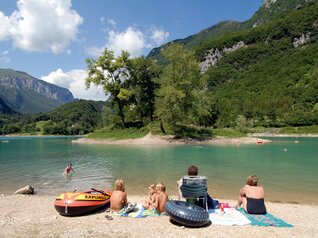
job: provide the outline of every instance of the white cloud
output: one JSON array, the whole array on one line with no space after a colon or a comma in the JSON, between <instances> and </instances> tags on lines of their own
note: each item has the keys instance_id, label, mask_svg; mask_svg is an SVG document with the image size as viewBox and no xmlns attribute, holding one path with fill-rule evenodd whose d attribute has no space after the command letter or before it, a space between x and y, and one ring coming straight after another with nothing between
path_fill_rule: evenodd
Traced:
<instances>
[{"instance_id":1,"label":"white cloud","mask_svg":"<svg viewBox=\"0 0 318 238\"><path fill-rule=\"evenodd\" d=\"M104 23L105 21L105 17L100 17L100 23Z\"/></svg>"},{"instance_id":2,"label":"white cloud","mask_svg":"<svg viewBox=\"0 0 318 238\"><path fill-rule=\"evenodd\" d=\"M168 33L170 32L165 32L164 30L156 28L154 25L151 29L151 33L152 33L150 37L150 38L155 44L160 45L164 42L166 41L170 34Z\"/></svg>"},{"instance_id":3,"label":"white cloud","mask_svg":"<svg viewBox=\"0 0 318 238\"><path fill-rule=\"evenodd\" d=\"M109 19L107 20L108 24L109 24L113 27L116 27L116 21L112 19Z\"/></svg>"},{"instance_id":4,"label":"white cloud","mask_svg":"<svg viewBox=\"0 0 318 238\"><path fill-rule=\"evenodd\" d=\"M139 30L132 27L128 27L125 31L121 32L117 32L113 30L109 31L108 34L108 39L106 44L106 48L113 50L115 55L120 55L122 50L128 51L131 55L131 56L135 57L141 55L142 51L145 46L146 42L145 41L144 34Z\"/></svg>"},{"instance_id":5,"label":"white cloud","mask_svg":"<svg viewBox=\"0 0 318 238\"><path fill-rule=\"evenodd\" d=\"M10 63L11 61L11 60L8 55L9 53L9 51L3 51L2 53L1 51L0 58L0 62L6 63Z\"/></svg>"},{"instance_id":6,"label":"white cloud","mask_svg":"<svg viewBox=\"0 0 318 238\"><path fill-rule=\"evenodd\" d=\"M11 38L15 47L21 49L29 51L50 51L54 53L61 53L70 43L70 42L75 40L79 31L79 26L84 22L80 15L74 10L72 8L71 0L19 0L17 3L17 10L12 13L8 18L0 11L0 40L4 40Z\"/></svg>"},{"instance_id":7,"label":"white cloud","mask_svg":"<svg viewBox=\"0 0 318 238\"><path fill-rule=\"evenodd\" d=\"M134 26L129 26L126 30L122 31L116 31L116 22L112 19L108 19L108 23L112 26L112 29L108 29L106 34L106 41L104 45L100 47L93 46L86 49L87 54L96 57L100 56L104 48L106 48L113 51L116 56L120 55L123 50L129 52L132 57L137 57L143 54L144 50L158 46L162 44L166 41L169 36L169 32L165 32L163 29L159 29L153 25L149 29L145 31L147 33L142 32L138 27Z\"/></svg>"},{"instance_id":8,"label":"white cloud","mask_svg":"<svg viewBox=\"0 0 318 238\"><path fill-rule=\"evenodd\" d=\"M10 21L8 17L6 16L0 11L0 41L1 39L3 40L7 39L10 35Z\"/></svg>"},{"instance_id":9,"label":"white cloud","mask_svg":"<svg viewBox=\"0 0 318 238\"><path fill-rule=\"evenodd\" d=\"M97 47L90 47L86 49L86 52L87 54L97 58L98 57L102 54L104 48L105 48L104 46L99 48Z\"/></svg>"},{"instance_id":10,"label":"white cloud","mask_svg":"<svg viewBox=\"0 0 318 238\"><path fill-rule=\"evenodd\" d=\"M72 70L64 73L62 69L57 69L57 70L50 73L50 74L46 76L42 76L41 79L50 83L66 88L70 90L76 99L77 98L91 100L105 100L108 98L100 87L96 87L92 85L89 89L86 89L85 80L87 76L87 74L85 70L79 69Z\"/></svg>"}]
</instances>

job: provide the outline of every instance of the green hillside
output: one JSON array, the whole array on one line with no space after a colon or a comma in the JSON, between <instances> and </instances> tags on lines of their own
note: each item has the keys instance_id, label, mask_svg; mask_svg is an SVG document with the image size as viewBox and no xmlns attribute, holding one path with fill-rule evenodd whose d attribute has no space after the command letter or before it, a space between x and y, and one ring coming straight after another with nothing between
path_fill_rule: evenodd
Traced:
<instances>
[{"instance_id":1,"label":"green hillside","mask_svg":"<svg viewBox=\"0 0 318 238\"><path fill-rule=\"evenodd\" d=\"M172 42L184 45L185 48L191 49L198 46L202 44L208 39L213 39L224 36L225 35L231 32L238 31L241 27L241 23L234 21L223 21L213 26L203 30L197 34L188 37L184 39L179 39ZM159 64L163 64L164 62L161 52L161 50L167 45L163 45L152 50L147 57L150 59L156 60ZM167 44L168 46L171 42Z\"/></svg>"},{"instance_id":2,"label":"green hillside","mask_svg":"<svg viewBox=\"0 0 318 238\"><path fill-rule=\"evenodd\" d=\"M182 39L175 40L164 45L153 49L147 57L155 60L160 64L164 64L163 58L161 53L162 49L171 43L177 43L182 44L185 48L190 49L196 49L197 47L201 48L202 45L206 45L206 41L207 42L213 41L219 38L229 34L248 29L268 23L276 18L289 12L300 8L313 0L279 0L275 1L271 0L264 0L264 2L257 12L254 13L252 17L248 20L244 22L230 21L222 21L217 24L212 26L186 38Z\"/></svg>"},{"instance_id":3,"label":"green hillside","mask_svg":"<svg viewBox=\"0 0 318 238\"><path fill-rule=\"evenodd\" d=\"M289 125L295 126L317 124L318 120L317 108L318 104L318 62L317 58L318 52L318 3L316 2L282 16L265 25L238 33L230 35L216 41L206 42L205 46L197 49L197 55L202 59L207 49L220 48L234 44L239 41L243 41L247 46L227 54L213 67L206 72L209 78L208 83L210 89L212 109L215 113L212 121L217 126L224 127L233 125L238 115L242 115L255 124L262 125L280 126ZM309 35L307 41L297 46L294 45L295 39L299 39L303 35Z\"/></svg>"},{"instance_id":4,"label":"green hillside","mask_svg":"<svg viewBox=\"0 0 318 238\"><path fill-rule=\"evenodd\" d=\"M203 31L196 35L177 41L186 47L194 49L198 58L201 62L205 61L209 52L217 49L221 51L225 48L230 48L240 42L244 42L244 47L222 55L221 59L204 74L208 77L207 84L211 117L206 117L203 123L205 126L224 127L232 127L236 125L238 118L243 117L248 126L297 126L318 124L318 86L317 82L318 68L318 46L317 42L318 34L318 12L317 1L294 0L288 1L280 0L271 2L267 1L271 5L266 5L266 0L260 9L255 13L251 19L243 23L235 23L235 27L229 29L225 35L219 30L219 34L207 34L208 31L223 28L223 24L210 28L204 35ZM161 58L161 54L149 54L150 58ZM294 45L296 39L300 40L304 38L305 42ZM260 24L256 27L252 27L256 23Z\"/></svg>"},{"instance_id":5,"label":"green hillside","mask_svg":"<svg viewBox=\"0 0 318 238\"><path fill-rule=\"evenodd\" d=\"M98 101L79 100L70 103L64 104L50 112L31 115L20 115L16 116L0 115L0 134L6 134L19 133L38 134L80 135L90 133L97 128L102 119L102 112L107 103L106 102Z\"/></svg>"},{"instance_id":6,"label":"green hillside","mask_svg":"<svg viewBox=\"0 0 318 238\"><path fill-rule=\"evenodd\" d=\"M289 11L298 9L302 7L304 5L309 2L314 2L314 0L273 0L264 0L263 4L259 9L257 12L255 12L251 19L248 20L242 23L241 28L245 29L253 27L270 22L276 18L280 15L284 14Z\"/></svg>"}]
</instances>

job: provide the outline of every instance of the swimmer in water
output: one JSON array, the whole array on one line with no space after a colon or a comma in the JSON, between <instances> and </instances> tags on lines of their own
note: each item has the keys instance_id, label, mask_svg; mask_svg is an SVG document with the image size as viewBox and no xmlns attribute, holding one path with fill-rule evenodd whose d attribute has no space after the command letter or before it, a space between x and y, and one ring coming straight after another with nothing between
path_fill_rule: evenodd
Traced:
<instances>
[{"instance_id":1,"label":"swimmer in water","mask_svg":"<svg viewBox=\"0 0 318 238\"><path fill-rule=\"evenodd\" d=\"M74 172L73 168L72 167L72 163L69 163L65 169L63 174L65 175L69 175L72 171Z\"/></svg>"}]
</instances>

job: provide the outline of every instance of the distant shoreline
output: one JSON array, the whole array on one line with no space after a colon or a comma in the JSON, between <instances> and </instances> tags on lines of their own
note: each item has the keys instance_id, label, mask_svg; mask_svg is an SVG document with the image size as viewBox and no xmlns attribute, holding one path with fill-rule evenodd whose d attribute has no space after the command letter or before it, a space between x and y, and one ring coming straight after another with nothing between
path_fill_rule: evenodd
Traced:
<instances>
[{"instance_id":1,"label":"distant shoreline","mask_svg":"<svg viewBox=\"0 0 318 238\"><path fill-rule=\"evenodd\" d=\"M84 144L100 144L123 145L173 145L196 144L206 144L223 145L252 144L261 144L270 142L270 140L249 136L237 138L218 137L208 140L186 139L177 139L172 136L163 136L153 135L149 133L145 136L141 138L117 140L113 139L99 139L81 138L72 141L73 143Z\"/></svg>"},{"instance_id":2,"label":"distant shoreline","mask_svg":"<svg viewBox=\"0 0 318 238\"><path fill-rule=\"evenodd\" d=\"M249 134L248 136L257 137L300 137L307 138L305 137L311 138L318 137L318 134L283 134L267 133L251 133L253 134Z\"/></svg>"},{"instance_id":3,"label":"distant shoreline","mask_svg":"<svg viewBox=\"0 0 318 238\"><path fill-rule=\"evenodd\" d=\"M262 137L274 137L281 138L285 137L292 138L314 138L318 137L318 134L287 134L265 133L255 133L249 134L244 137L234 137L234 138L218 136L208 140L192 139L177 139L170 135L166 136L153 135L149 133L145 136L141 138L127 139L113 139L109 138L101 139L96 139L86 138L85 135L41 135L21 134L17 134L1 135L0 138L21 137L79 137L76 139L72 140L72 143L83 144L99 144L122 145L173 145L196 144L225 145L255 144L263 144L271 142L271 139L261 138Z\"/></svg>"}]
</instances>

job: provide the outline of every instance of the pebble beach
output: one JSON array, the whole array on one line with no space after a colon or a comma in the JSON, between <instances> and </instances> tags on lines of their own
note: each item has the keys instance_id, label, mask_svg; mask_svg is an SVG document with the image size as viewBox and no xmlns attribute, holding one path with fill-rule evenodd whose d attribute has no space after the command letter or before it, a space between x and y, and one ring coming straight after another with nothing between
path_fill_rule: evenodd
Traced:
<instances>
[{"instance_id":1,"label":"pebble beach","mask_svg":"<svg viewBox=\"0 0 318 238\"><path fill-rule=\"evenodd\" d=\"M0 200L0 237L6 238L17 237L59 237L63 238L88 237L235 237L239 238L276 237L317 237L318 231L318 206L307 204L266 203L268 212L279 218L295 226L291 228L269 227L260 227L248 225L240 226L224 226L211 224L208 226L200 228L190 228L176 225L170 222L169 216L141 218L121 217L113 216L113 220L106 220L105 215L110 213L103 211L89 215L77 217L65 217L58 214L54 207L54 196L22 195L1 195ZM128 196L129 201L136 202L141 202L144 196ZM236 201L228 201L231 206L235 205Z\"/></svg>"}]
</instances>

